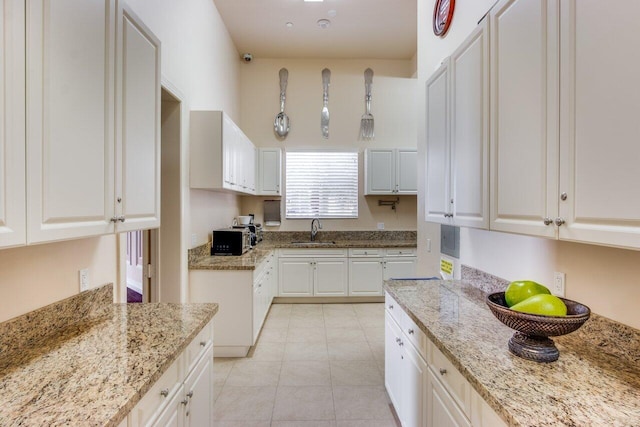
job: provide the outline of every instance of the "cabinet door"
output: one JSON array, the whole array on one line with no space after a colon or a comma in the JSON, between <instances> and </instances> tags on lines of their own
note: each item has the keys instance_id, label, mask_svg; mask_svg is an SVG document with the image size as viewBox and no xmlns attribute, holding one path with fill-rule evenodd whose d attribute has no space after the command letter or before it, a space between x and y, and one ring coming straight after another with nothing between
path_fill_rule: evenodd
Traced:
<instances>
[{"instance_id":1,"label":"cabinet door","mask_svg":"<svg viewBox=\"0 0 640 427\"><path fill-rule=\"evenodd\" d=\"M401 383L401 371L404 360L399 344L401 334L400 329L387 310L385 310L385 386L390 399L399 417L401 413L401 397L400 393Z\"/></svg>"},{"instance_id":2,"label":"cabinet door","mask_svg":"<svg viewBox=\"0 0 640 427\"><path fill-rule=\"evenodd\" d=\"M491 179L492 183L491 200L491 229L510 232L552 237L556 237L556 228L552 225L545 225L544 218L556 218L558 206L558 153L559 147L558 108L559 98L558 80L558 26L559 2L555 0L501 0L490 11L491 67Z\"/></svg>"},{"instance_id":3,"label":"cabinet door","mask_svg":"<svg viewBox=\"0 0 640 427\"><path fill-rule=\"evenodd\" d=\"M452 55L450 61L451 93L451 198L454 202L452 206L453 223L460 226L489 228L489 164L488 160L489 150L489 46L488 19L485 19Z\"/></svg>"},{"instance_id":4,"label":"cabinet door","mask_svg":"<svg viewBox=\"0 0 640 427\"><path fill-rule=\"evenodd\" d=\"M185 402L187 401L184 396L183 386L181 386L177 393L173 396L159 416L151 425L153 427L184 427Z\"/></svg>"},{"instance_id":5,"label":"cabinet door","mask_svg":"<svg viewBox=\"0 0 640 427\"><path fill-rule=\"evenodd\" d=\"M204 355L201 360L187 378L184 383L184 394L188 401L185 412L185 427L205 427L213 425L213 389L214 385L213 376L213 355L212 346Z\"/></svg>"},{"instance_id":6,"label":"cabinet door","mask_svg":"<svg viewBox=\"0 0 640 427\"><path fill-rule=\"evenodd\" d=\"M27 134L27 242L32 243L83 237L113 232L114 194L114 136L113 132L114 110L114 62L115 0L94 1L78 0L56 1L26 0L27 54L26 100ZM78 17L82 17L80 26Z\"/></svg>"},{"instance_id":7,"label":"cabinet door","mask_svg":"<svg viewBox=\"0 0 640 427\"><path fill-rule=\"evenodd\" d=\"M160 58L160 41L131 11L124 3L119 2L117 35L118 41L116 100L118 114L116 118L116 146L117 150L116 187L116 215L125 217L126 222L118 222L117 232L160 227L160 93L161 87Z\"/></svg>"},{"instance_id":8,"label":"cabinet door","mask_svg":"<svg viewBox=\"0 0 640 427\"><path fill-rule=\"evenodd\" d=\"M25 11L24 2L17 0L5 0L0 11L0 44L3 48L0 66L0 128L2 132L0 136L0 247L8 247L26 244L25 165L25 49L24 23Z\"/></svg>"},{"instance_id":9,"label":"cabinet door","mask_svg":"<svg viewBox=\"0 0 640 427\"><path fill-rule=\"evenodd\" d=\"M640 170L637 165L640 154L640 128L637 123L640 109L640 90L637 84L640 66L636 53L640 51L640 40L633 17L640 16L640 2L632 0L616 2L617 10L606 3L568 0L562 2L561 91L561 137L560 192L568 196L559 198L560 215L567 223L559 227L559 237L563 239L598 243L638 249L640 245L640 199L638 189Z\"/></svg>"},{"instance_id":10,"label":"cabinet door","mask_svg":"<svg viewBox=\"0 0 640 427\"><path fill-rule=\"evenodd\" d=\"M424 360L410 343L403 339L403 345L401 346L404 356L402 367L401 379L402 389L401 395L402 403L402 424L406 426L425 426L426 422L427 398L428 367Z\"/></svg>"},{"instance_id":11,"label":"cabinet door","mask_svg":"<svg viewBox=\"0 0 640 427\"><path fill-rule=\"evenodd\" d=\"M258 177L260 192L261 195L281 195L280 185L281 179L281 150L278 148L259 149L259 177Z\"/></svg>"},{"instance_id":12,"label":"cabinet door","mask_svg":"<svg viewBox=\"0 0 640 427\"><path fill-rule=\"evenodd\" d=\"M365 175L366 179L365 184L365 195L370 194L393 194L395 189L396 177L395 168L394 153L394 149L375 149L375 150L365 150Z\"/></svg>"},{"instance_id":13,"label":"cabinet door","mask_svg":"<svg viewBox=\"0 0 640 427\"><path fill-rule=\"evenodd\" d=\"M384 261L383 279L387 280L395 278L411 278L416 276L416 270L417 262L415 257L404 257L402 258L385 258Z\"/></svg>"},{"instance_id":14,"label":"cabinet door","mask_svg":"<svg viewBox=\"0 0 640 427\"><path fill-rule=\"evenodd\" d=\"M234 183L234 176L233 172L234 160L234 138L235 126L231 119L226 115L222 113L222 133L223 169L223 186L226 188L230 188Z\"/></svg>"},{"instance_id":15,"label":"cabinet door","mask_svg":"<svg viewBox=\"0 0 640 427\"><path fill-rule=\"evenodd\" d=\"M279 296L313 296L313 276L314 272L312 266L312 259L290 258L284 258L279 260Z\"/></svg>"},{"instance_id":16,"label":"cabinet door","mask_svg":"<svg viewBox=\"0 0 640 427\"><path fill-rule=\"evenodd\" d=\"M450 223L448 216L452 209L449 191L450 185L450 155L449 132L449 98L448 94L449 88L449 60L448 58L426 83L426 153L425 220L442 223Z\"/></svg>"},{"instance_id":17,"label":"cabinet door","mask_svg":"<svg viewBox=\"0 0 640 427\"><path fill-rule=\"evenodd\" d=\"M382 258L357 258L349 260L349 296L365 296L374 295L372 296L382 295L383 276L382 267Z\"/></svg>"},{"instance_id":18,"label":"cabinet door","mask_svg":"<svg viewBox=\"0 0 640 427\"><path fill-rule=\"evenodd\" d=\"M319 296L346 296L348 291L348 262L346 258L323 259L319 258L314 261L314 295Z\"/></svg>"},{"instance_id":19,"label":"cabinet door","mask_svg":"<svg viewBox=\"0 0 640 427\"><path fill-rule=\"evenodd\" d=\"M441 384L431 371L428 371L427 376L427 427L470 427L470 423Z\"/></svg>"},{"instance_id":20,"label":"cabinet door","mask_svg":"<svg viewBox=\"0 0 640 427\"><path fill-rule=\"evenodd\" d=\"M417 150L398 149L396 152L396 192L400 194L417 194Z\"/></svg>"}]
</instances>

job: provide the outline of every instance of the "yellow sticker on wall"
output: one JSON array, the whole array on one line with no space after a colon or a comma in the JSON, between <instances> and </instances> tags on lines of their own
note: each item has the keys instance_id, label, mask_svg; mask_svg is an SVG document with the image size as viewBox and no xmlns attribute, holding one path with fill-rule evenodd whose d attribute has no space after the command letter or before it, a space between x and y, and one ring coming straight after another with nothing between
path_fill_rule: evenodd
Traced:
<instances>
[{"instance_id":1,"label":"yellow sticker on wall","mask_svg":"<svg viewBox=\"0 0 640 427\"><path fill-rule=\"evenodd\" d=\"M444 273L449 275L453 274L453 263L445 259L441 259L440 264L440 271Z\"/></svg>"}]
</instances>

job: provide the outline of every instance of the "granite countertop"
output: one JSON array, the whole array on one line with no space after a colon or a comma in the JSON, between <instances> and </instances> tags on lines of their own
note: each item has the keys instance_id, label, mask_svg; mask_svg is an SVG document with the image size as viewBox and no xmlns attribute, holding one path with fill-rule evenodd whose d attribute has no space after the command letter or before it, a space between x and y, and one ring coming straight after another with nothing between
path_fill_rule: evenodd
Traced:
<instances>
[{"instance_id":1,"label":"granite countertop","mask_svg":"<svg viewBox=\"0 0 640 427\"><path fill-rule=\"evenodd\" d=\"M496 412L511 426L640 426L640 331L615 322L595 314L577 331L567 335L553 338L560 352L559 360L548 364L532 362L515 356L509 352L507 343L514 331L496 319L485 305L485 293L466 281L387 281L384 288L390 294Z\"/></svg>"},{"instance_id":2,"label":"granite countertop","mask_svg":"<svg viewBox=\"0 0 640 427\"><path fill-rule=\"evenodd\" d=\"M33 330L47 329L47 325L39 326L36 321L46 321L47 316L32 315L27 318L0 324L0 329L4 333L0 349L0 426L43 426L73 425L78 426L117 426L178 356L187 345L218 311L218 304L184 304L152 303L148 304L110 304L100 309L98 315L89 316L41 336L29 335L28 326ZM59 317L73 317L74 313L65 313L76 308L57 306L49 310L53 323L57 322ZM14 339L22 337L21 343Z\"/></svg>"},{"instance_id":3,"label":"granite countertop","mask_svg":"<svg viewBox=\"0 0 640 427\"><path fill-rule=\"evenodd\" d=\"M271 251L278 249L337 249L360 248L416 248L417 244L414 232L353 231L349 232L321 232L316 242L325 243L320 245L309 242L308 244L300 243L309 241L309 232L269 232L269 239L262 242L246 253L240 256L210 256L210 244L202 245L189 251L189 269L196 270L254 270ZM335 242L330 245L326 242Z\"/></svg>"}]
</instances>

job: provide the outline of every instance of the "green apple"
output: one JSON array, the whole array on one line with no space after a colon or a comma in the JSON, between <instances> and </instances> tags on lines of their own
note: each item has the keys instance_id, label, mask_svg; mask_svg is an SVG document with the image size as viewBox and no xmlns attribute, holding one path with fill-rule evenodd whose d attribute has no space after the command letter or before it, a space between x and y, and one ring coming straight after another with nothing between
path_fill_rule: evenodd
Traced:
<instances>
[{"instance_id":1,"label":"green apple","mask_svg":"<svg viewBox=\"0 0 640 427\"><path fill-rule=\"evenodd\" d=\"M521 281L514 281L510 283L505 292L505 300L508 306L511 307L516 304L527 299L532 296L539 294L551 294L548 288L536 282L527 280L523 280Z\"/></svg>"},{"instance_id":2,"label":"green apple","mask_svg":"<svg viewBox=\"0 0 640 427\"><path fill-rule=\"evenodd\" d=\"M553 316L566 316L567 312L567 307L561 299L553 295L540 293L542 294L534 295L512 306L511 309L517 311L526 313Z\"/></svg>"}]
</instances>

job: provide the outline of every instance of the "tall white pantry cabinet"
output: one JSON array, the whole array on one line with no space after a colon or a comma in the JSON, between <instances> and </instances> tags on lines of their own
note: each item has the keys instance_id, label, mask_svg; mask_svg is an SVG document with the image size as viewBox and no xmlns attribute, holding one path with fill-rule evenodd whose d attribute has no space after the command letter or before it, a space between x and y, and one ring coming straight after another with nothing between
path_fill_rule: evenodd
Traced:
<instances>
[{"instance_id":1,"label":"tall white pantry cabinet","mask_svg":"<svg viewBox=\"0 0 640 427\"><path fill-rule=\"evenodd\" d=\"M9 48L3 51L2 80L12 89L0 94L8 107L2 114L5 130L0 146L3 157L0 177L7 185L0 185L0 247L55 241L159 226L160 178L160 42L135 16L123 2L113 0L97 1L70 0L62 2L40 0L12 1L4 4L2 37ZM27 68L20 69L22 57ZM26 87L25 93L20 93L19 87ZM26 111L25 117L20 117L19 111Z\"/></svg>"}]
</instances>

